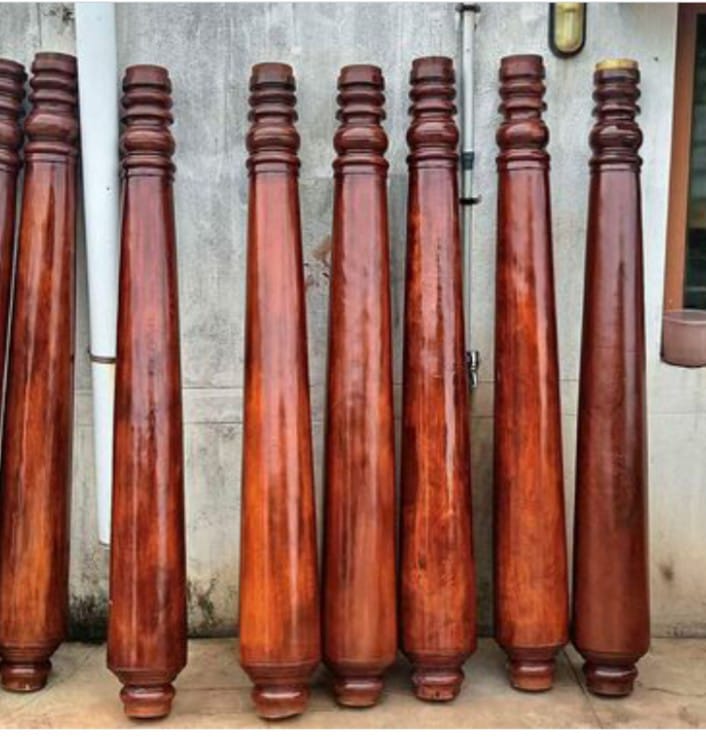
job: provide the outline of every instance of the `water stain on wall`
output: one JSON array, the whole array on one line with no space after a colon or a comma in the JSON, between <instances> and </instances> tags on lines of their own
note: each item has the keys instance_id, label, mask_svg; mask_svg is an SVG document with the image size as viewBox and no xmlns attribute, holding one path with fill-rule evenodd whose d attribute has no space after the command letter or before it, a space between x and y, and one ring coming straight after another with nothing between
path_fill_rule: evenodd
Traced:
<instances>
[{"instance_id":1,"label":"water stain on wall","mask_svg":"<svg viewBox=\"0 0 706 747\"><path fill-rule=\"evenodd\" d=\"M108 596L104 593L100 592L83 596L71 595L69 606L70 617L69 634L69 640L76 640L86 642L95 642L104 641L107 635L108 615Z\"/></svg>"},{"instance_id":2,"label":"water stain on wall","mask_svg":"<svg viewBox=\"0 0 706 747\"><path fill-rule=\"evenodd\" d=\"M235 609L233 609L233 616L227 619L218 615L216 610L224 607L221 597L225 591L219 581L220 576L216 575L205 581L191 579L187 581L187 603L189 636L194 637L207 637L229 635L233 635L235 631Z\"/></svg>"},{"instance_id":3,"label":"water stain on wall","mask_svg":"<svg viewBox=\"0 0 706 747\"><path fill-rule=\"evenodd\" d=\"M673 566L671 562L663 562L659 564L659 568L662 578L668 583L673 582L674 578L674 570Z\"/></svg>"}]
</instances>

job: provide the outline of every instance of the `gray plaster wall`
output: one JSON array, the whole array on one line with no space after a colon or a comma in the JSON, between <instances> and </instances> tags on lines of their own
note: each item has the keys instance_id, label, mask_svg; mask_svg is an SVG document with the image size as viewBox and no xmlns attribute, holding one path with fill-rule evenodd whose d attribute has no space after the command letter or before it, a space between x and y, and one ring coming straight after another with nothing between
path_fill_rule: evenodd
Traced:
<instances>
[{"instance_id":1,"label":"gray plaster wall","mask_svg":"<svg viewBox=\"0 0 706 747\"><path fill-rule=\"evenodd\" d=\"M118 6L119 64L152 63L168 66L173 81L177 172L176 190L184 393L190 630L197 635L232 633L237 609L246 206L247 198L244 139L247 126L247 79L251 64L277 59L294 65L297 76L302 168L300 180L318 502L320 490L332 195L331 169L337 71L344 64L369 61L383 67L387 84L396 393L399 403L405 238L407 79L411 59L425 54L457 56L457 15L452 4L126 4ZM548 3L498 4L483 4L477 27L476 88L476 191L483 199L474 212L471 331L482 358L480 385L472 397L472 448L475 531L481 628L488 632L491 619L491 518L495 193L494 134L498 121L497 69L500 56L523 52L542 53L547 63L547 120L551 133L554 247L561 369L568 537L572 520L576 410L587 193L587 167L593 63L606 56L636 57L642 68L643 171L649 385L651 552L654 633L679 635L706 634L706 464L702 457L706 440L706 371L671 368L659 360L676 19L676 5L590 5L586 48L576 59L558 60L547 49ZM106 619L107 551L97 543L94 496L85 268L82 241L80 250L71 578L72 625L75 636L100 635ZM74 50L73 6L48 4L0 5L2 54L28 64L37 50Z\"/></svg>"}]
</instances>

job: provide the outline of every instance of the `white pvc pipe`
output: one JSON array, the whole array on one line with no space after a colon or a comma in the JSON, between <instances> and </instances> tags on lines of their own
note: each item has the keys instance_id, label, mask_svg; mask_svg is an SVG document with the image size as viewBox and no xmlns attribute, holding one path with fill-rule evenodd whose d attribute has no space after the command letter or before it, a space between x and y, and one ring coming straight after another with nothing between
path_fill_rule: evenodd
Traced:
<instances>
[{"instance_id":1,"label":"white pvc pipe","mask_svg":"<svg viewBox=\"0 0 706 747\"><path fill-rule=\"evenodd\" d=\"M95 471L99 542L109 544L112 486L113 403L114 397L119 253L119 232L118 75L114 3L80 2L75 4L80 114L84 212L87 259L93 411Z\"/></svg>"}]
</instances>

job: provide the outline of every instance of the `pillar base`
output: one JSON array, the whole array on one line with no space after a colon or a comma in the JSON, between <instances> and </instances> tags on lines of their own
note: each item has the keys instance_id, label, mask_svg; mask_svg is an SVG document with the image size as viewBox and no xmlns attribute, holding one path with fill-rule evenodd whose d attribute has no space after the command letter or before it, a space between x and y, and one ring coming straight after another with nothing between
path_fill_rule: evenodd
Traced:
<instances>
[{"instance_id":1,"label":"pillar base","mask_svg":"<svg viewBox=\"0 0 706 747\"><path fill-rule=\"evenodd\" d=\"M615 664L586 661L583 668L587 689L595 695L614 697L623 697L632 693L638 671L634 663Z\"/></svg>"},{"instance_id":2,"label":"pillar base","mask_svg":"<svg viewBox=\"0 0 706 747\"><path fill-rule=\"evenodd\" d=\"M554 682L556 657L564 644L551 645L532 648L507 645L499 641L508 658L507 665L508 677L512 687L523 692L542 692L552 689Z\"/></svg>"},{"instance_id":3,"label":"pillar base","mask_svg":"<svg viewBox=\"0 0 706 747\"><path fill-rule=\"evenodd\" d=\"M450 657L429 657L429 661L424 661L424 657L410 657L413 666L412 681L414 695L421 700L431 702L447 702L456 698L460 691L464 678L462 665L468 655Z\"/></svg>"},{"instance_id":4,"label":"pillar base","mask_svg":"<svg viewBox=\"0 0 706 747\"><path fill-rule=\"evenodd\" d=\"M175 688L169 683L153 685L126 685L121 689L120 697L123 703L125 714L129 717L135 719L154 719L163 718L169 715L175 694Z\"/></svg>"},{"instance_id":5,"label":"pillar base","mask_svg":"<svg viewBox=\"0 0 706 747\"><path fill-rule=\"evenodd\" d=\"M383 678L379 675L348 675L340 673L334 676L333 688L336 700L340 705L357 708L374 707L383 691Z\"/></svg>"},{"instance_id":6,"label":"pillar base","mask_svg":"<svg viewBox=\"0 0 706 747\"><path fill-rule=\"evenodd\" d=\"M183 667L186 661L171 670L145 669L124 669L111 662L109 649L108 668L116 675L123 686L120 692L120 698L123 704L125 714L130 718L139 720L158 719L163 718L169 715L176 692L175 688L171 684Z\"/></svg>"},{"instance_id":7,"label":"pillar base","mask_svg":"<svg viewBox=\"0 0 706 747\"><path fill-rule=\"evenodd\" d=\"M241 665L254 684L251 696L258 716L268 720L279 720L299 715L305 711L310 697L309 680L319 661L293 664L252 664L241 661Z\"/></svg>"},{"instance_id":8,"label":"pillar base","mask_svg":"<svg viewBox=\"0 0 706 747\"><path fill-rule=\"evenodd\" d=\"M550 690L553 686L555 667L554 658L543 660L536 660L517 658L510 658L508 662L508 670L510 683L514 689L530 692L540 692Z\"/></svg>"},{"instance_id":9,"label":"pillar base","mask_svg":"<svg viewBox=\"0 0 706 747\"><path fill-rule=\"evenodd\" d=\"M38 691L45 687L51 667L51 663L49 659L31 662L16 661L4 659L0 665L0 677L3 688L8 691L17 693Z\"/></svg>"},{"instance_id":10,"label":"pillar base","mask_svg":"<svg viewBox=\"0 0 706 747\"><path fill-rule=\"evenodd\" d=\"M253 688L252 697L258 716L270 720L277 720L299 715L306 710L310 693L308 683L297 683L279 685L271 683L263 685L257 685Z\"/></svg>"}]
</instances>

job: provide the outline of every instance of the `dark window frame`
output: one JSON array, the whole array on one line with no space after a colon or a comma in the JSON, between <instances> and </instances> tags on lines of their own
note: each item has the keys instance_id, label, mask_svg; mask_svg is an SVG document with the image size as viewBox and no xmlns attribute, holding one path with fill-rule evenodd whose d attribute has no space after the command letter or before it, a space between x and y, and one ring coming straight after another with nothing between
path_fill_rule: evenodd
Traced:
<instances>
[{"instance_id":1,"label":"dark window frame","mask_svg":"<svg viewBox=\"0 0 706 747\"><path fill-rule=\"evenodd\" d=\"M684 308L688 226L688 214L691 165L692 128L698 15L706 15L706 3L679 4L674 85L674 96L672 142L667 231L664 295L664 311L671 311Z\"/></svg>"}]
</instances>

